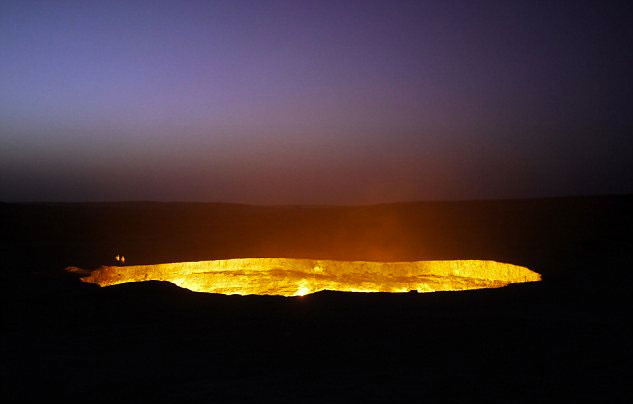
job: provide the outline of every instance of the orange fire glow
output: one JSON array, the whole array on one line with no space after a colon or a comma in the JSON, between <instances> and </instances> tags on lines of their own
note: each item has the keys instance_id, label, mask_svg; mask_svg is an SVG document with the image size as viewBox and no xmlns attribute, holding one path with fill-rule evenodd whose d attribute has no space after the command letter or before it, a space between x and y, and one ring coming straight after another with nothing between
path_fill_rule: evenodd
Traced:
<instances>
[{"instance_id":1,"label":"orange fire glow","mask_svg":"<svg viewBox=\"0 0 633 404\"><path fill-rule=\"evenodd\" d=\"M238 259L144 265L123 267L115 266L105 266L91 272L80 280L85 282L108 286L122 283L154 280L170 282L193 291L214 293L246 295L250 294L265 295L302 296L324 290L352 292L403 292L414 291L423 292L446 291L502 287L512 283L540 281L541 275L524 267L492 261L472 260L397 262L340 261L279 258L244 258ZM69 271L84 273L88 272L72 266Z\"/></svg>"}]
</instances>

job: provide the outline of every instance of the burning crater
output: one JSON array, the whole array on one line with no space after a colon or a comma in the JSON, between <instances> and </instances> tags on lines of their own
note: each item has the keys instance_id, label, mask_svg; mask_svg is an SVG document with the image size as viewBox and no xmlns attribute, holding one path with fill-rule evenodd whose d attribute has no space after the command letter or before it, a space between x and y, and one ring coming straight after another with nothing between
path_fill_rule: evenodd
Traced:
<instances>
[{"instance_id":1,"label":"burning crater","mask_svg":"<svg viewBox=\"0 0 633 404\"><path fill-rule=\"evenodd\" d=\"M280 258L244 258L236 259L129 266L105 266L92 271L88 271L73 267L67 268L68 271L86 274L81 281L106 286L124 283L154 280L170 282L193 291L213 293L246 295L250 294L267 295L300 296L325 290L352 292L401 292L416 291L420 292L451 291L486 288L496 288L515 283L541 281L541 275L524 267L492 261L472 260L393 262L340 261Z\"/></svg>"}]
</instances>

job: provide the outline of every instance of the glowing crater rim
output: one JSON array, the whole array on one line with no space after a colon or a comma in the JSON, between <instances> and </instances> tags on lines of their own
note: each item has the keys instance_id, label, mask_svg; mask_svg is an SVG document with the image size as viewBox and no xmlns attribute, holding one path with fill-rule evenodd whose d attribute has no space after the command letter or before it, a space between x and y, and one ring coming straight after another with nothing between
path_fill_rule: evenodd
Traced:
<instances>
[{"instance_id":1,"label":"glowing crater rim","mask_svg":"<svg viewBox=\"0 0 633 404\"><path fill-rule=\"evenodd\" d=\"M124 283L155 280L170 282L192 291L224 294L302 296L324 290L351 292L419 292L452 291L502 287L508 284L541 281L540 274L521 266L488 260L454 260L397 262L343 261L281 258L238 258L234 259L127 266L106 266L90 271L74 267L65 268L69 271L85 275L80 281L106 286Z\"/></svg>"}]
</instances>

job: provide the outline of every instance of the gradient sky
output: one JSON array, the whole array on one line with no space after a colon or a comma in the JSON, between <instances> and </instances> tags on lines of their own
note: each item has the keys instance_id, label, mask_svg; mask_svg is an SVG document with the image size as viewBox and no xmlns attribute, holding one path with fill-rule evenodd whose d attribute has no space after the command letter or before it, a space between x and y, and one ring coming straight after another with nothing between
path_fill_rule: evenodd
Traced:
<instances>
[{"instance_id":1,"label":"gradient sky","mask_svg":"<svg viewBox=\"0 0 633 404\"><path fill-rule=\"evenodd\" d=\"M551 1L546 2L358 1L50 1L4 0L0 5L0 201L190 200L274 204L366 203L410 200L530 197L633 192L633 29L631 9L611 2Z\"/></svg>"}]
</instances>

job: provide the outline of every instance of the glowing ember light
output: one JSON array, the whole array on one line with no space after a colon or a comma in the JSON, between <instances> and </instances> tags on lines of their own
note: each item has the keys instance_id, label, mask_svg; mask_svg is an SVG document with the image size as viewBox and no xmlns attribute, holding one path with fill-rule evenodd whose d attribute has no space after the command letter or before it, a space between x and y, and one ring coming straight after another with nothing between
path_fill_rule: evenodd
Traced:
<instances>
[{"instance_id":1,"label":"glowing ember light","mask_svg":"<svg viewBox=\"0 0 633 404\"><path fill-rule=\"evenodd\" d=\"M295 295L298 296L304 296L311 293L310 289L305 286L300 286Z\"/></svg>"},{"instance_id":2,"label":"glowing ember light","mask_svg":"<svg viewBox=\"0 0 633 404\"><path fill-rule=\"evenodd\" d=\"M154 280L171 282L181 287L200 292L245 295L249 294L295 296L302 296L324 290L352 292L401 292L416 291L421 292L448 291L502 287L512 283L540 281L541 275L524 267L492 261L474 260L396 262L339 261L279 258L246 258L238 259L144 265L123 267L117 266L105 266L91 272L80 280L85 282L108 286L122 283ZM79 273L89 272L70 266L69 271Z\"/></svg>"}]
</instances>

